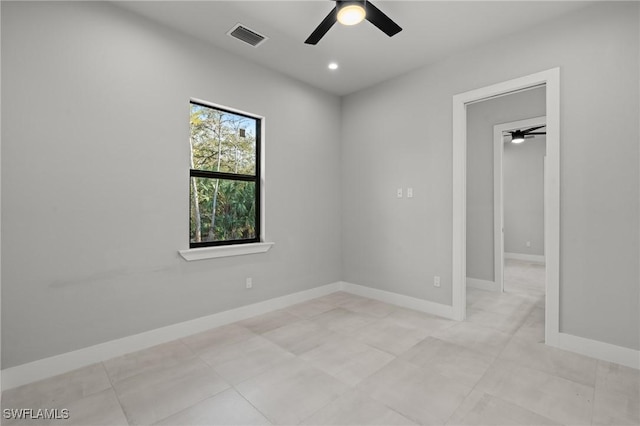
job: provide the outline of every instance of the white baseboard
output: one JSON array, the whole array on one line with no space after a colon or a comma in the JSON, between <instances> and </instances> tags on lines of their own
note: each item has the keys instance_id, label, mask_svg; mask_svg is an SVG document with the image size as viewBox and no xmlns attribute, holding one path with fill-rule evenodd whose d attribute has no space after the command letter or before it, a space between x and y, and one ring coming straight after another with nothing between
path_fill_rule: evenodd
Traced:
<instances>
[{"instance_id":1,"label":"white baseboard","mask_svg":"<svg viewBox=\"0 0 640 426\"><path fill-rule=\"evenodd\" d=\"M517 253L509 253L505 252L504 255L505 259L510 259L526 261L530 262L535 263L545 264L545 257L542 255L537 255Z\"/></svg>"},{"instance_id":2,"label":"white baseboard","mask_svg":"<svg viewBox=\"0 0 640 426\"><path fill-rule=\"evenodd\" d=\"M341 289L341 283L334 283L222 312L114 340L66 353L1 370L1 389L5 390L68 372L82 367L181 338L227 324L259 315L332 293Z\"/></svg>"},{"instance_id":3,"label":"white baseboard","mask_svg":"<svg viewBox=\"0 0 640 426\"><path fill-rule=\"evenodd\" d=\"M470 287L482 290L489 291L499 291L497 283L493 281L471 278L467 277L466 281L467 287Z\"/></svg>"},{"instance_id":4,"label":"white baseboard","mask_svg":"<svg viewBox=\"0 0 640 426\"><path fill-rule=\"evenodd\" d=\"M342 290L353 294L400 306L411 309L450 319L454 319L453 306L446 305L412 297L369 287L345 282L341 282L340 286Z\"/></svg>"},{"instance_id":5,"label":"white baseboard","mask_svg":"<svg viewBox=\"0 0 640 426\"><path fill-rule=\"evenodd\" d=\"M68 372L92 364L181 338L200 332L286 307L341 290L354 294L411 309L447 318L454 319L453 307L425 300L360 285L344 282L338 282L326 285L230 310L145 332L17 366L1 370L1 389L5 390ZM640 370L640 351L626 348L558 332L550 345L595 358L616 363Z\"/></svg>"},{"instance_id":6,"label":"white baseboard","mask_svg":"<svg viewBox=\"0 0 640 426\"><path fill-rule=\"evenodd\" d=\"M628 348L618 346L573 335L565 333L557 333L553 342L548 342L549 345L562 349L601 360L611 362L640 370L640 351Z\"/></svg>"}]
</instances>

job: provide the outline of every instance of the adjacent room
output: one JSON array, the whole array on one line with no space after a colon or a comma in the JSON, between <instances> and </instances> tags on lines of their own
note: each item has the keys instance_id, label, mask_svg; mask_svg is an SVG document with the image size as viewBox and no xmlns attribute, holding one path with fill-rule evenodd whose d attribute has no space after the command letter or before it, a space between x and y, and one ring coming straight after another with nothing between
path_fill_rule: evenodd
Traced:
<instances>
[{"instance_id":1,"label":"adjacent room","mask_svg":"<svg viewBox=\"0 0 640 426\"><path fill-rule=\"evenodd\" d=\"M264 1L1 1L0 282L2 424L128 425L387 424L460 425L640 425L640 3L621 1Z\"/></svg>"}]
</instances>

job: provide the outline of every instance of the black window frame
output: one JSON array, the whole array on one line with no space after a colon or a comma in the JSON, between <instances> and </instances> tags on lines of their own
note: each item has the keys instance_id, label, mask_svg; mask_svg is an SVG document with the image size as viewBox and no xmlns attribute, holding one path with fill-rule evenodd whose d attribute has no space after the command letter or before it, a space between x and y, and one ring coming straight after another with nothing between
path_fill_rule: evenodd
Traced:
<instances>
[{"instance_id":1,"label":"black window frame","mask_svg":"<svg viewBox=\"0 0 640 426\"><path fill-rule=\"evenodd\" d=\"M261 177L262 166L261 161L262 139L262 117L256 116L246 113L212 104L194 100L190 100L189 105L196 105L247 118L256 121L255 150L255 175L250 175L194 169L190 168L189 185L191 188L191 179L194 177L212 179L220 179L255 183L255 237L249 239L227 240L199 242L192 242L190 232L189 233L189 248L198 248L224 246L257 243L261 242ZM191 226L191 214L189 214L189 230ZM191 201L189 198L189 211L191 211Z\"/></svg>"}]
</instances>

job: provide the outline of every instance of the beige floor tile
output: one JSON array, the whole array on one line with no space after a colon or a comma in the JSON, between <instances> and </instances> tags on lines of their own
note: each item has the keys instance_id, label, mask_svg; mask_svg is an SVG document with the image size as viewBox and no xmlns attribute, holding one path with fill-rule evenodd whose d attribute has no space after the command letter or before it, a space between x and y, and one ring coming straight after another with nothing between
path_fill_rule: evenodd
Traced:
<instances>
[{"instance_id":1,"label":"beige floor tile","mask_svg":"<svg viewBox=\"0 0 640 426\"><path fill-rule=\"evenodd\" d=\"M473 287L467 286L466 300L467 306L468 307L472 306L475 303L482 298L487 297L489 292L485 290L481 290Z\"/></svg>"},{"instance_id":2,"label":"beige floor tile","mask_svg":"<svg viewBox=\"0 0 640 426\"><path fill-rule=\"evenodd\" d=\"M265 417L233 389L229 389L198 403L155 424L166 426L203 426L226 425L267 425L271 424Z\"/></svg>"},{"instance_id":3,"label":"beige floor tile","mask_svg":"<svg viewBox=\"0 0 640 426\"><path fill-rule=\"evenodd\" d=\"M111 387L110 381L102 364L95 364L50 378L8 390L2 392L2 409L19 408L32 408L36 409L55 408L105 390Z\"/></svg>"},{"instance_id":4,"label":"beige floor tile","mask_svg":"<svg viewBox=\"0 0 640 426\"><path fill-rule=\"evenodd\" d=\"M388 353L358 342L350 338L342 336L337 336L316 348L299 356L317 368L338 379L347 385L354 386L364 379L377 371L396 357Z\"/></svg>"},{"instance_id":5,"label":"beige floor tile","mask_svg":"<svg viewBox=\"0 0 640 426\"><path fill-rule=\"evenodd\" d=\"M336 335L336 333L314 322L306 320L302 320L270 331L261 335L266 338L292 353L299 355L313 349L322 344L328 341L331 337Z\"/></svg>"},{"instance_id":6,"label":"beige floor tile","mask_svg":"<svg viewBox=\"0 0 640 426\"><path fill-rule=\"evenodd\" d=\"M297 316L284 310L278 310L241 321L235 324L243 326L255 333L261 334L294 322L301 319Z\"/></svg>"},{"instance_id":7,"label":"beige floor tile","mask_svg":"<svg viewBox=\"0 0 640 426\"><path fill-rule=\"evenodd\" d=\"M278 424L297 424L344 393L348 388L345 384L299 359L294 359L285 362L262 374L243 382L236 386L237 391L271 421Z\"/></svg>"},{"instance_id":8,"label":"beige floor tile","mask_svg":"<svg viewBox=\"0 0 640 426\"><path fill-rule=\"evenodd\" d=\"M143 373L157 369L161 369L178 363L187 358L192 358L194 354L192 350L183 343L178 340L139 351L105 361L104 365L112 382L117 382L137 374Z\"/></svg>"},{"instance_id":9,"label":"beige floor tile","mask_svg":"<svg viewBox=\"0 0 640 426\"><path fill-rule=\"evenodd\" d=\"M514 337L530 343L545 343L545 312L544 308L533 308L523 323L514 334Z\"/></svg>"},{"instance_id":10,"label":"beige floor tile","mask_svg":"<svg viewBox=\"0 0 640 426\"><path fill-rule=\"evenodd\" d=\"M593 387L595 383L597 360L574 353L551 347L542 343L530 343L525 340L514 338L509 342L500 356L500 359L509 361L520 365L549 373L549 374L561 377Z\"/></svg>"},{"instance_id":11,"label":"beige floor tile","mask_svg":"<svg viewBox=\"0 0 640 426\"><path fill-rule=\"evenodd\" d=\"M598 361L596 380L593 420L594 425L614 424L619 425L640 425L640 371L635 369L604 361Z\"/></svg>"},{"instance_id":12,"label":"beige floor tile","mask_svg":"<svg viewBox=\"0 0 640 426\"><path fill-rule=\"evenodd\" d=\"M490 328L509 334L513 334L516 330L522 326L526 319L529 312L526 310L519 310L511 314L503 314L479 309L469 308L467 310L467 321L471 323Z\"/></svg>"},{"instance_id":13,"label":"beige floor tile","mask_svg":"<svg viewBox=\"0 0 640 426\"><path fill-rule=\"evenodd\" d=\"M410 309L402 308L398 308L391 312L386 318L406 327L419 329L425 331L429 335L433 333L450 327L458 323L457 321L450 320Z\"/></svg>"},{"instance_id":14,"label":"beige floor tile","mask_svg":"<svg viewBox=\"0 0 640 426\"><path fill-rule=\"evenodd\" d=\"M468 288L468 321L459 323L342 292L338 292L282 310L217 328L2 393L2 408L69 409L71 418L54 423L69 425L149 424L155 422L172 425L247 424L295 424L304 420L306 424L407 424L492 425L551 424L640 425L640 371L544 346L544 266L508 260L505 275L507 291L504 295ZM45 424L49 421L3 421L3 425Z\"/></svg>"},{"instance_id":15,"label":"beige floor tile","mask_svg":"<svg viewBox=\"0 0 640 426\"><path fill-rule=\"evenodd\" d=\"M427 371L416 366L400 360L395 360L361 383L357 388L379 402L384 404L417 423L425 425L441 425L449 418L472 389L434 372Z\"/></svg>"},{"instance_id":16,"label":"beige floor tile","mask_svg":"<svg viewBox=\"0 0 640 426\"><path fill-rule=\"evenodd\" d=\"M593 409L593 425L640 425L640 401L636 398L630 397L626 395L617 393L610 393L599 391L596 387L595 398Z\"/></svg>"},{"instance_id":17,"label":"beige floor tile","mask_svg":"<svg viewBox=\"0 0 640 426\"><path fill-rule=\"evenodd\" d=\"M425 338L429 334L428 330L404 326L393 320L388 318L381 318L359 329L354 333L354 337L358 340L369 345L385 351L395 355L399 355L405 352Z\"/></svg>"},{"instance_id":18,"label":"beige floor tile","mask_svg":"<svg viewBox=\"0 0 640 426\"><path fill-rule=\"evenodd\" d=\"M533 297L509 293L492 292L488 291L481 297L471 305L467 304L469 308L497 313L498 314L509 316L520 313L530 311L532 308L537 298Z\"/></svg>"},{"instance_id":19,"label":"beige floor tile","mask_svg":"<svg viewBox=\"0 0 640 426\"><path fill-rule=\"evenodd\" d=\"M53 421L46 423L52 425L85 426L89 425L94 426L116 426L127 425L127 421L119 402L113 389L109 389L72 402L65 406L69 411L69 419Z\"/></svg>"},{"instance_id":20,"label":"beige floor tile","mask_svg":"<svg viewBox=\"0 0 640 426\"><path fill-rule=\"evenodd\" d=\"M136 375L114 384L115 390L130 424L150 424L167 417L218 393L228 388L228 384L200 359L192 358L161 370L156 370Z\"/></svg>"},{"instance_id":21,"label":"beige floor tile","mask_svg":"<svg viewBox=\"0 0 640 426\"><path fill-rule=\"evenodd\" d=\"M363 297L359 296L349 293L341 291L338 291L325 296L320 297L315 300L321 301L332 304L336 306L340 305L340 304L348 302L357 300L364 299Z\"/></svg>"},{"instance_id":22,"label":"beige floor tile","mask_svg":"<svg viewBox=\"0 0 640 426\"><path fill-rule=\"evenodd\" d=\"M552 420L525 409L517 405L475 389L463 402L447 422L447 424L452 426L459 425L478 426L483 425L490 426L550 425L561 425Z\"/></svg>"},{"instance_id":23,"label":"beige floor tile","mask_svg":"<svg viewBox=\"0 0 640 426\"><path fill-rule=\"evenodd\" d=\"M358 300L348 301L340 304L341 307L351 311L376 317L381 318L387 316L397 308L395 306L372 299L363 298Z\"/></svg>"},{"instance_id":24,"label":"beige floor tile","mask_svg":"<svg viewBox=\"0 0 640 426\"><path fill-rule=\"evenodd\" d=\"M350 334L348 333L353 333L364 326L375 321L376 317L371 316L358 313L339 307L319 315L312 318L312 321L324 327L336 332Z\"/></svg>"},{"instance_id":25,"label":"beige floor tile","mask_svg":"<svg viewBox=\"0 0 640 426\"><path fill-rule=\"evenodd\" d=\"M182 339L183 342L196 353L200 353L215 348L231 344L237 343L255 336L256 334L246 328L234 323L226 325L202 332Z\"/></svg>"},{"instance_id":26,"label":"beige floor tile","mask_svg":"<svg viewBox=\"0 0 640 426\"><path fill-rule=\"evenodd\" d=\"M419 343L399 358L405 361L427 370L436 372L436 373L470 387L473 387L487 370L494 360L492 356L468 349L461 346L431 337L427 337L426 339Z\"/></svg>"},{"instance_id":27,"label":"beige floor tile","mask_svg":"<svg viewBox=\"0 0 640 426\"><path fill-rule=\"evenodd\" d=\"M596 389L608 393L616 393L625 395L633 399L640 399L640 370L635 369L612 363L604 361L598 361L597 374L597 382Z\"/></svg>"},{"instance_id":28,"label":"beige floor tile","mask_svg":"<svg viewBox=\"0 0 640 426\"><path fill-rule=\"evenodd\" d=\"M476 389L483 390L488 393L516 404L524 408L563 424L575 424L582 425L589 424L591 419L594 388L537 370L526 368L504 360L496 360L477 385Z\"/></svg>"},{"instance_id":29,"label":"beige floor tile","mask_svg":"<svg viewBox=\"0 0 640 426\"><path fill-rule=\"evenodd\" d=\"M414 425L415 423L395 411L372 399L362 392L355 389L349 391L315 413L304 421L303 424L310 425Z\"/></svg>"},{"instance_id":30,"label":"beige floor tile","mask_svg":"<svg viewBox=\"0 0 640 426\"><path fill-rule=\"evenodd\" d=\"M60 404L56 406L51 406L45 407L53 418L31 418L31 415L21 419L5 419L3 413L2 424L8 426L24 426L28 425L39 426L57 425L76 426L104 426L111 425L116 426L123 425L127 425L127 421L113 390L110 388L99 392L94 393L73 401ZM21 409L29 408L34 410L32 416L38 416L37 408L21 406Z\"/></svg>"},{"instance_id":31,"label":"beige floor tile","mask_svg":"<svg viewBox=\"0 0 640 426\"><path fill-rule=\"evenodd\" d=\"M224 346L206 351L200 354L199 357L212 367L218 375L219 375L229 383L236 384L256 375L281 362L294 357L294 355L269 340L259 336L255 336L251 338L238 343Z\"/></svg>"},{"instance_id":32,"label":"beige floor tile","mask_svg":"<svg viewBox=\"0 0 640 426\"><path fill-rule=\"evenodd\" d=\"M507 344L510 338L509 334L493 329L465 322L461 322L453 326L441 331L432 334L433 337L443 340L492 356L497 356L504 348Z\"/></svg>"},{"instance_id":33,"label":"beige floor tile","mask_svg":"<svg viewBox=\"0 0 640 426\"><path fill-rule=\"evenodd\" d=\"M319 299L314 299L302 303L291 306L285 309L288 312L299 317L304 318L310 318L333 309L337 306L336 305Z\"/></svg>"}]
</instances>

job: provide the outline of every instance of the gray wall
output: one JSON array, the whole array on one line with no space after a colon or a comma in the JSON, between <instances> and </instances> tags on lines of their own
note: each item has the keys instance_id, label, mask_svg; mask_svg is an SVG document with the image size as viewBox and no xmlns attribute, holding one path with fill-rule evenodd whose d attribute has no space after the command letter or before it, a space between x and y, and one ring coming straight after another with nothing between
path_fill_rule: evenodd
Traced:
<instances>
[{"instance_id":1,"label":"gray wall","mask_svg":"<svg viewBox=\"0 0 640 426\"><path fill-rule=\"evenodd\" d=\"M494 183L494 125L516 121L545 115L545 88L542 87L472 104L467 107L467 222L466 227L467 245L466 249L467 263L467 277L490 281L494 281Z\"/></svg>"},{"instance_id":2,"label":"gray wall","mask_svg":"<svg viewBox=\"0 0 640 426\"><path fill-rule=\"evenodd\" d=\"M520 144L504 143L503 176L504 246L504 252L544 256L544 158L546 150L546 136L537 136ZM530 247L525 246L530 241Z\"/></svg>"},{"instance_id":3,"label":"gray wall","mask_svg":"<svg viewBox=\"0 0 640 426\"><path fill-rule=\"evenodd\" d=\"M639 239L639 37L639 3L631 2L595 4L554 21L454 56L343 99L342 153L343 157L343 280L451 305L452 235L452 95L556 67L561 67L560 187L560 324L562 332L635 349L640 348ZM414 187L414 199L395 199L395 187ZM442 276L440 289L432 286L433 275Z\"/></svg>"},{"instance_id":4,"label":"gray wall","mask_svg":"<svg viewBox=\"0 0 640 426\"><path fill-rule=\"evenodd\" d=\"M340 99L134 16L110 5L98 3L2 3L2 328L3 368L252 303L338 281L341 277L339 136ZM268 253L186 263L176 251L188 247L189 97L195 97L266 116L266 238L277 243ZM253 276L253 290L245 290L244 279Z\"/></svg>"},{"instance_id":5,"label":"gray wall","mask_svg":"<svg viewBox=\"0 0 640 426\"><path fill-rule=\"evenodd\" d=\"M561 66L561 329L566 333L639 349L638 144L639 130L638 3L597 4L559 20L474 49L341 100L105 4L2 3L2 368L332 282L340 279L446 304L451 304L451 101L454 94L546 69ZM267 238L277 244L267 254L185 263L175 251L187 247L188 189L188 97L198 97L266 116ZM415 198L395 199L395 187L414 187ZM254 290L244 290L244 277L254 277ZM442 288L431 286L433 274L442 276ZM508 53L524 51L515 62Z\"/></svg>"}]
</instances>

